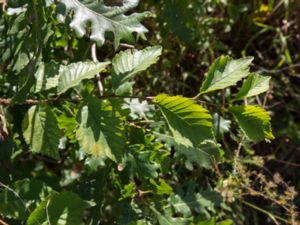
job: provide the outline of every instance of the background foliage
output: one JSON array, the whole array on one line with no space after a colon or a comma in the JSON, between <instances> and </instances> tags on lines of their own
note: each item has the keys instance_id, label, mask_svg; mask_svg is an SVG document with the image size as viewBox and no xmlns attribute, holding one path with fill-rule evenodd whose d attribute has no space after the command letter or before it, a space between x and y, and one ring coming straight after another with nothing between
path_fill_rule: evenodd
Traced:
<instances>
[{"instance_id":1,"label":"background foliage","mask_svg":"<svg viewBox=\"0 0 300 225\"><path fill-rule=\"evenodd\" d=\"M300 201L296 193L300 190L299 175L300 142L299 113L299 79L300 3L296 0L239 1L231 0L171 0L165 1L149 0L140 2L136 0L82 1L73 0L51 1L3 1L0 22L0 182L0 224L196 224L200 225L259 224L299 224L297 213Z\"/></svg>"}]
</instances>

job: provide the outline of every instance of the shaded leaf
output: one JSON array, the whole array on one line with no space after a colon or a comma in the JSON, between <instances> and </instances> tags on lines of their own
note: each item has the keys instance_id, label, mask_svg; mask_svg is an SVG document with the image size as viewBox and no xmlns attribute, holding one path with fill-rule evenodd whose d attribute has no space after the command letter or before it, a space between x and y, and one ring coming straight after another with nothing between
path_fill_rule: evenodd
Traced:
<instances>
[{"instance_id":1,"label":"shaded leaf","mask_svg":"<svg viewBox=\"0 0 300 225\"><path fill-rule=\"evenodd\" d=\"M150 208L157 218L160 225L175 225L173 224L180 225L186 225L190 224L191 220L187 218L173 217L171 216L173 215L164 215L158 211L158 210L151 206L150 207Z\"/></svg>"},{"instance_id":2,"label":"shaded leaf","mask_svg":"<svg viewBox=\"0 0 300 225\"><path fill-rule=\"evenodd\" d=\"M229 112L230 112L234 115L238 122L238 123L249 139L255 142L258 142L267 139L271 140L275 138L274 137L271 128L270 120L271 120L269 115L267 111L266 111L262 108L258 106L233 106L229 108Z\"/></svg>"},{"instance_id":3,"label":"shaded leaf","mask_svg":"<svg viewBox=\"0 0 300 225\"><path fill-rule=\"evenodd\" d=\"M111 7L105 5L103 0L98 1L84 0L61 0L58 6L59 19L65 23L66 16L72 12L73 17L69 26L74 29L77 35L80 37L84 36L87 32L88 23L90 26L91 31L90 35L90 39L96 42L100 46L104 44L106 32L112 32L114 36L114 43L116 48L118 47L121 39L124 39L128 41L132 41L133 37L132 33L135 32L139 35L143 36L147 29L139 22L144 18L151 14L147 12L141 13L134 13L128 16L124 14L138 5L139 0L130 0L122 1L123 5Z\"/></svg>"},{"instance_id":4,"label":"shaded leaf","mask_svg":"<svg viewBox=\"0 0 300 225\"><path fill-rule=\"evenodd\" d=\"M212 168L212 163L213 161L217 163L220 160L222 153L220 146L213 141L209 140L205 140L207 141L203 141L200 145L193 147L187 147L183 145L178 145L176 149L176 154L179 155L184 155L186 158L185 165L187 169L192 170L193 170L193 165L196 165L200 167L211 168Z\"/></svg>"},{"instance_id":5,"label":"shaded leaf","mask_svg":"<svg viewBox=\"0 0 300 225\"><path fill-rule=\"evenodd\" d=\"M246 80L237 94L234 100L238 100L249 97L258 95L268 90L269 88L269 84L271 77L269 76L263 76L256 74L250 74L248 78Z\"/></svg>"},{"instance_id":6,"label":"shaded leaf","mask_svg":"<svg viewBox=\"0 0 300 225\"><path fill-rule=\"evenodd\" d=\"M249 57L243 58L236 60L231 59L229 56L221 56L215 60L215 61L209 69L208 74L202 85L200 89L200 94L202 94L226 88L234 85L240 80L245 77L249 75L249 66L253 60L253 57Z\"/></svg>"},{"instance_id":7,"label":"shaded leaf","mask_svg":"<svg viewBox=\"0 0 300 225\"><path fill-rule=\"evenodd\" d=\"M156 178L158 175L157 170L159 166L156 164L150 161L149 158L150 152L143 151L143 152L128 154L127 158L126 159L126 167L128 167L129 172L132 176L132 177L136 175L137 177L144 178Z\"/></svg>"},{"instance_id":8,"label":"shaded leaf","mask_svg":"<svg viewBox=\"0 0 300 225\"><path fill-rule=\"evenodd\" d=\"M76 134L77 139L82 150L86 153L91 155L96 158L98 157L107 158L107 157L114 161L121 161L122 151L124 147L123 133L122 135L123 130L120 119L108 104L107 102L94 98L90 97L88 100L88 104L82 108L80 112L80 116L79 120L80 126Z\"/></svg>"},{"instance_id":9,"label":"shaded leaf","mask_svg":"<svg viewBox=\"0 0 300 225\"><path fill-rule=\"evenodd\" d=\"M47 186L39 180L31 179L26 179L20 180L14 183L9 187L4 187L4 190L0 192L0 214L4 217L17 219L21 219L25 220L28 216L31 210L33 210L41 200L47 196L51 192L51 188Z\"/></svg>"},{"instance_id":10,"label":"shaded leaf","mask_svg":"<svg viewBox=\"0 0 300 225\"><path fill-rule=\"evenodd\" d=\"M220 194L213 190L212 191L209 187L207 190L195 193L195 191L193 187L189 186L187 192L185 193L172 194L169 198L168 201L170 205L174 209L177 214L179 213L183 215L185 217L189 217L192 213L193 212L201 213L205 215L206 217L210 217L210 212L215 213L216 211L216 207L220 206L222 202L222 198Z\"/></svg>"},{"instance_id":11,"label":"shaded leaf","mask_svg":"<svg viewBox=\"0 0 300 225\"><path fill-rule=\"evenodd\" d=\"M59 72L61 66L56 63L53 61L52 61L48 63L41 62L35 74L36 82L35 89L35 93L45 90L52 89L50 88L55 88L58 86Z\"/></svg>"},{"instance_id":12,"label":"shaded leaf","mask_svg":"<svg viewBox=\"0 0 300 225\"><path fill-rule=\"evenodd\" d=\"M32 106L29 110L23 122L23 133L26 143L30 146L30 150L34 153L39 153L58 159L59 157L58 146L60 137L61 137L59 128L58 127L56 119L51 110L48 106L44 105L39 105L37 106Z\"/></svg>"},{"instance_id":13,"label":"shaded leaf","mask_svg":"<svg viewBox=\"0 0 300 225\"><path fill-rule=\"evenodd\" d=\"M75 194L71 192L64 192L55 194L49 197L45 200L32 212L27 221L27 225L53 224L66 225L75 225L84 224L81 222L83 218L84 209L90 207L90 205Z\"/></svg>"}]
</instances>

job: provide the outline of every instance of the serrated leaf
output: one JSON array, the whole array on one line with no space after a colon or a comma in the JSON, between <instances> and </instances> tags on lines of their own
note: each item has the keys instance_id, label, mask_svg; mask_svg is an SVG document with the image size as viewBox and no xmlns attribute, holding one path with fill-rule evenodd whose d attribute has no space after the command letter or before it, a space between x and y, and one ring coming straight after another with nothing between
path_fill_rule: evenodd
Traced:
<instances>
[{"instance_id":1,"label":"serrated leaf","mask_svg":"<svg viewBox=\"0 0 300 225\"><path fill-rule=\"evenodd\" d=\"M121 52L116 55L112 61L113 70L112 73L112 80L113 88L115 89L119 88L119 87L138 73L145 70L153 64L158 61L159 57L162 53L162 48L159 46L155 46L153 47L149 47L142 50L131 49Z\"/></svg>"},{"instance_id":2,"label":"serrated leaf","mask_svg":"<svg viewBox=\"0 0 300 225\"><path fill-rule=\"evenodd\" d=\"M29 225L51 224L68 225L75 225L84 224L80 221L82 221L84 213L84 209L91 206L85 201L81 199L78 195L71 192L63 192L59 193L53 195L42 202L31 214L28 219L26 224Z\"/></svg>"},{"instance_id":3,"label":"serrated leaf","mask_svg":"<svg viewBox=\"0 0 300 225\"><path fill-rule=\"evenodd\" d=\"M155 99L156 104L158 105L168 123L172 133L176 142L186 147L193 147L198 145L205 140L209 139L213 139L211 116L206 109L201 106L197 104L191 99L180 96L169 96L165 94L161 94L163 95L158 95Z\"/></svg>"},{"instance_id":4,"label":"serrated leaf","mask_svg":"<svg viewBox=\"0 0 300 225\"><path fill-rule=\"evenodd\" d=\"M48 63L41 62L35 74L36 82L35 89L35 93L37 93L44 90L48 90L52 88L56 88L58 86L59 72L61 66L57 64L53 61L52 61Z\"/></svg>"},{"instance_id":5,"label":"serrated leaf","mask_svg":"<svg viewBox=\"0 0 300 225\"><path fill-rule=\"evenodd\" d=\"M199 145L194 147L187 147L183 145L178 145L176 149L176 154L179 155L183 155L186 157L185 164L186 168L190 170L193 170L193 165L196 165L200 167L209 168L207 169L212 168L212 161L217 162L219 161L221 157L221 153L220 146L213 141L207 140L206 140Z\"/></svg>"},{"instance_id":6,"label":"serrated leaf","mask_svg":"<svg viewBox=\"0 0 300 225\"><path fill-rule=\"evenodd\" d=\"M124 14L138 5L139 0L130 0L122 1L123 5L111 7L105 5L103 0L98 1L88 0L61 0L58 6L59 19L64 22L67 15L72 12L73 16L70 25L75 31L78 36L81 37L87 33L88 24L90 24L90 39L96 42L100 46L104 44L106 32L112 32L114 36L114 43L116 48L118 47L121 39L124 39L128 41L132 41L133 37L132 33L134 32L141 36L148 31L140 22L140 21L151 14L149 12L139 13L134 13L128 16Z\"/></svg>"},{"instance_id":7,"label":"serrated leaf","mask_svg":"<svg viewBox=\"0 0 300 225\"><path fill-rule=\"evenodd\" d=\"M258 106L233 106L229 108L229 112L230 112L234 115L238 122L241 128L250 140L257 142L267 139L271 140L274 139L273 133L272 133L270 121L271 119L267 111L266 111L262 108Z\"/></svg>"},{"instance_id":8,"label":"serrated leaf","mask_svg":"<svg viewBox=\"0 0 300 225\"><path fill-rule=\"evenodd\" d=\"M106 66L110 64L110 62L97 63L93 62L76 62L78 63L73 63L67 66L64 66L62 70L60 71L58 83L58 94L61 94L65 92L69 89L73 87L78 85L81 81L85 79L89 79L93 78L96 74L104 70L105 70Z\"/></svg>"},{"instance_id":9,"label":"serrated leaf","mask_svg":"<svg viewBox=\"0 0 300 225\"><path fill-rule=\"evenodd\" d=\"M268 90L269 88L269 84L271 77L269 76L263 76L256 74L250 74L248 78L246 80L237 94L234 100L238 100L249 97L258 95Z\"/></svg>"},{"instance_id":10,"label":"serrated leaf","mask_svg":"<svg viewBox=\"0 0 300 225\"><path fill-rule=\"evenodd\" d=\"M4 217L16 219L21 219L25 220L28 216L30 211L34 209L40 201L44 198L52 191L50 187L46 186L45 184L40 181L31 178L30 180L26 179L17 181L10 186L6 188L0 192L0 214Z\"/></svg>"},{"instance_id":11,"label":"serrated leaf","mask_svg":"<svg viewBox=\"0 0 300 225\"><path fill-rule=\"evenodd\" d=\"M96 158L98 157L107 158L107 157L114 161L121 161L122 151L124 147L123 130L120 119L108 104L108 103L92 97L88 99L88 104L81 109L79 122L80 126L76 134L77 139L82 150L86 153Z\"/></svg>"},{"instance_id":12,"label":"serrated leaf","mask_svg":"<svg viewBox=\"0 0 300 225\"><path fill-rule=\"evenodd\" d=\"M229 56L221 56L215 60L215 61L209 69L208 74L202 85L200 89L200 94L202 94L222 89L226 88L230 86L236 85L237 82L243 78L249 75L249 66L253 60L253 57L249 57L243 58L236 60L231 59Z\"/></svg>"},{"instance_id":13,"label":"serrated leaf","mask_svg":"<svg viewBox=\"0 0 300 225\"><path fill-rule=\"evenodd\" d=\"M35 153L39 153L58 159L59 157L58 146L60 137L61 137L59 128L58 127L56 119L51 110L48 106L44 105L39 105L37 106L32 106L29 110L23 122L23 134L26 142L30 147L31 152Z\"/></svg>"}]
</instances>

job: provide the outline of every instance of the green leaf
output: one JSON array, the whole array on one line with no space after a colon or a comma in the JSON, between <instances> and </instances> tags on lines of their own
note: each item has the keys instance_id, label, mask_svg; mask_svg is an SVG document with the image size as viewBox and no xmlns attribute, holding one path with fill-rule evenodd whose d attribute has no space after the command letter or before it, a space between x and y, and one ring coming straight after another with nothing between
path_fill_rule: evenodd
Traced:
<instances>
[{"instance_id":1,"label":"green leaf","mask_svg":"<svg viewBox=\"0 0 300 225\"><path fill-rule=\"evenodd\" d=\"M267 111L266 111L262 108L258 106L233 106L229 108L229 112L230 112L234 115L238 122L240 126L249 139L255 142L258 142L267 139L271 140L275 138L274 137L272 133L270 121L270 117Z\"/></svg>"},{"instance_id":2,"label":"green leaf","mask_svg":"<svg viewBox=\"0 0 300 225\"><path fill-rule=\"evenodd\" d=\"M184 201L186 200L184 199L179 195L174 193L173 193L169 196L168 201L169 205L173 207L176 214L181 214L185 217L188 217L192 215L192 212L189 206L189 203Z\"/></svg>"},{"instance_id":3,"label":"green leaf","mask_svg":"<svg viewBox=\"0 0 300 225\"><path fill-rule=\"evenodd\" d=\"M177 143L186 147L192 147L197 146L205 140L209 139L213 139L211 116L206 109L197 104L191 99L180 96L173 96L173 97L163 94L159 95L155 98L155 101L161 110L170 127L170 128L175 140Z\"/></svg>"},{"instance_id":4,"label":"green leaf","mask_svg":"<svg viewBox=\"0 0 300 225\"><path fill-rule=\"evenodd\" d=\"M105 5L103 0L98 1L82 0L61 0L58 6L59 19L64 22L68 14L72 12L73 16L70 27L74 29L77 35L80 37L84 36L87 32L88 24L90 24L90 39L96 42L100 46L104 44L106 33L111 32L114 36L114 43L116 48L118 47L121 39L125 39L127 41L132 41L133 37L132 33L134 32L143 37L147 29L139 22L144 18L150 15L150 12L139 13L135 13L128 16L124 14L138 5L139 0L131 0L121 1L123 6L117 6L111 7Z\"/></svg>"},{"instance_id":5,"label":"green leaf","mask_svg":"<svg viewBox=\"0 0 300 225\"><path fill-rule=\"evenodd\" d=\"M78 63L73 63L67 66L64 66L61 70L59 74L58 87L58 94L61 94L65 92L69 89L73 87L78 85L81 81L85 79L89 79L93 78L96 74L104 70L105 70L106 66L110 64L110 62L99 63L91 62L76 62Z\"/></svg>"},{"instance_id":6,"label":"green leaf","mask_svg":"<svg viewBox=\"0 0 300 225\"><path fill-rule=\"evenodd\" d=\"M66 225L76 225L83 224L82 222L84 211L84 209L91 206L85 201L81 199L78 195L71 192L64 192L58 193L53 195L44 201L32 212L27 221L27 225L53 224Z\"/></svg>"},{"instance_id":7,"label":"green leaf","mask_svg":"<svg viewBox=\"0 0 300 225\"><path fill-rule=\"evenodd\" d=\"M158 16L158 20L161 24L160 29L163 41L165 38L166 40L168 35L177 40L177 37L186 44L190 44L199 33L193 29L197 27L197 23L194 16L193 8L199 8L195 5L192 5L195 7L190 7L187 0L170 0L168 1L163 1L163 6L159 15Z\"/></svg>"},{"instance_id":8,"label":"green leaf","mask_svg":"<svg viewBox=\"0 0 300 225\"><path fill-rule=\"evenodd\" d=\"M195 212L203 214L207 217L210 217L211 212L214 213L216 212L216 208L220 206L222 202L222 198L220 194L217 192L209 188L206 190L201 190L201 191L197 193L192 186L188 186L188 190L184 193L179 193L173 194L168 198L169 206L166 207L172 207L176 213L177 214L181 213L184 217L188 217L192 215L192 212Z\"/></svg>"},{"instance_id":9,"label":"green leaf","mask_svg":"<svg viewBox=\"0 0 300 225\"><path fill-rule=\"evenodd\" d=\"M139 152L130 154L127 156L125 164L128 171L131 176L132 177L136 176L142 178L156 178L158 175L157 171L158 167L158 165L150 161L149 158L150 152L144 151L143 152Z\"/></svg>"},{"instance_id":10,"label":"green leaf","mask_svg":"<svg viewBox=\"0 0 300 225\"><path fill-rule=\"evenodd\" d=\"M58 86L59 72L61 66L56 63L53 61L52 61L48 63L41 62L35 74L36 81L35 92L36 93L37 93L44 90L48 90L52 88L56 88Z\"/></svg>"},{"instance_id":11,"label":"green leaf","mask_svg":"<svg viewBox=\"0 0 300 225\"><path fill-rule=\"evenodd\" d=\"M96 158L98 157L107 158L107 157L114 161L120 161L123 153L122 153L124 146L123 133L123 129L120 118L116 114L108 103L95 98L90 97L88 100L88 104L81 109L79 121L80 125L79 129L77 131L76 136L82 150L86 153L91 155Z\"/></svg>"},{"instance_id":12,"label":"green leaf","mask_svg":"<svg viewBox=\"0 0 300 225\"><path fill-rule=\"evenodd\" d=\"M215 61L209 69L208 74L200 89L200 94L202 94L222 89L226 88L230 86L236 85L237 82L243 78L249 75L249 66L253 60L253 57L249 57L243 58L236 60L231 59L229 56L221 56L215 60Z\"/></svg>"},{"instance_id":13,"label":"green leaf","mask_svg":"<svg viewBox=\"0 0 300 225\"><path fill-rule=\"evenodd\" d=\"M151 206L150 207L150 208L157 218L160 225L175 225L173 224L180 225L187 225L191 223L191 220L188 218L172 217L172 215L165 215L161 214L158 210Z\"/></svg>"},{"instance_id":14,"label":"green leaf","mask_svg":"<svg viewBox=\"0 0 300 225\"><path fill-rule=\"evenodd\" d=\"M112 75L112 82L114 89L118 88L127 81L132 78L138 73L143 71L158 61L159 57L162 53L162 48L159 46L155 46L153 47L149 47L142 50L130 49L119 53L113 58L112 63L113 68Z\"/></svg>"},{"instance_id":15,"label":"green leaf","mask_svg":"<svg viewBox=\"0 0 300 225\"><path fill-rule=\"evenodd\" d=\"M269 82L271 78L270 76L263 76L256 74L250 74L246 81L244 83L239 91L236 96L234 100L238 100L249 97L258 95L268 90L269 88Z\"/></svg>"},{"instance_id":16,"label":"green leaf","mask_svg":"<svg viewBox=\"0 0 300 225\"><path fill-rule=\"evenodd\" d=\"M46 186L45 184L40 181L30 178L32 179L26 179L17 181L9 187L4 187L4 190L0 192L0 214L4 217L16 219L21 220L25 220L28 216L30 211L34 209L40 201L44 198L52 191L50 187Z\"/></svg>"},{"instance_id":17,"label":"green leaf","mask_svg":"<svg viewBox=\"0 0 300 225\"><path fill-rule=\"evenodd\" d=\"M176 149L177 150L176 154L179 155L184 155L186 158L185 165L187 169L192 170L193 170L193 165L196 165L200 167L211 168L212 168L212 161L216 162L216 163L220 160L222 153L221 149L220 151L220 146L213 141L207 140L206 140L199 145L194 147L187 147L183 145L178 145Z\"/></svg>"},{"instance_id":18,"label":"green leaf","mask_svg":"<svg viewBox=\"0 0 300 225\"><path fill-rule=\"evenodd\" d=\"M151 179L149 180L151 184L155 186L156 192L158 195L162 195L166 194L167 195L171 194L173 191L173 189L168 183L167 184L165 180L161 179L159 179L160 184L158 184L154 181L156 180Z\"/></svg>"},{"instance_id":19,"label":"green leaf","mask_svg":"<svg viewBox=\"0 0 300 225\"><path fill-rule=\"evenodd\" d=\"M23 133L26 143L30 146L30 150L34 153L40 153L58 159L59 157L58 146L60 137L61 137L59 128L58 127L56 119L51 110L48 106L44 105L39 105L37 106L32 106L29 110L23 122Z\"/></svg>"}]
</instances>

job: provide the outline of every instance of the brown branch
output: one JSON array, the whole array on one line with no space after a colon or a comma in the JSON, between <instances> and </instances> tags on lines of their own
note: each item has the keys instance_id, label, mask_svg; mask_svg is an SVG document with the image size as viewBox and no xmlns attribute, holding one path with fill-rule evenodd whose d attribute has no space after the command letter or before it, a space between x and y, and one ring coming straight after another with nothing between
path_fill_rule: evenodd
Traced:
<instances>
[{"instance_id":1,"label":"brown branch","mask_svg":"<svg viewBox=\"0 0 300 225\"><path fill-rule=\"evenodd\" d=\"M2 11L5 12L6 11L6 7L7 3L6 0L0 0L0 4L2 4Z\"/></svg>"},{"instance_id":2,"label":"brown branch","mask_svg":"<svg viewBox=\"0 0 300 225\"><path fill-rule=\"evenodd\" d=\"M38 100L32 99L28 99L19 105L36 105L40 103L58 102L62 102L67 101L76 103L81 102L85 99L81 98L64 98L58 99L60 98L54 98L56 99ZM118 96L112 95L110 96L100 96L97 98L102 99L127 99L125 98L132 99L139 99L151 101L155 98L151 96ZM12 103L12 99L10 98L0 98L0 105L5 106L7 106L11 104Z\"/></svg>"},{"instance_id":3,"label":"brown branch","mask_svg":"<svg viewBox=\"0 0 300 225\"><path fill-rule=\"evenodd\" d=\"M0 224L3 225L9 225L9 224L0 219Z\"/></svg>"},{"instance_id":4,"label":"brown branch","mask_svg":"<svg viewBox=\"0 0 300 225\"><path fill-rule=\"evenodd\" d=\"M18 105L36 105L40 103L60 102L62 102L67 101L76 103L81 102L85 99L82 98L53 98L55 99L40 100L32 99L28 99L24 102ZM105 96L98 96L99 99L138 99L150 101L153 101L155 97L153 96L122 96L112 95L109 95ZM12 99L10 98L0 98L0 105L7 106L11 104L12 103ZM217 107L219 105L212 103L208 102L199 100L195 100L194 98L190 98L190 99L195 101L198 103L213 106Z\"/></svg>"},{"instance_id":5,"label":"brown branch","mask_svg":"<svg viewBox=\"0 0 300 225\"><path fill-rule=\"evenodd\" d=\"M39 101L37 100L30 99L26 100L23 104L28 105L35 105L39 103ZM11 99L9 98L7 99L0 99L0 105L4 105L4 106L12 104L11 103Z\"/></svg>"}]
</instances>

